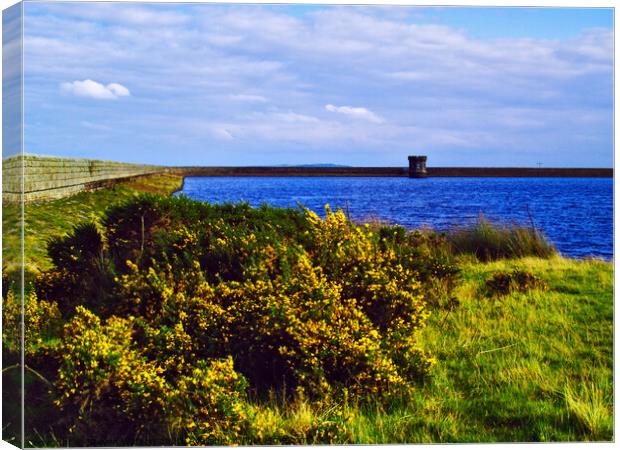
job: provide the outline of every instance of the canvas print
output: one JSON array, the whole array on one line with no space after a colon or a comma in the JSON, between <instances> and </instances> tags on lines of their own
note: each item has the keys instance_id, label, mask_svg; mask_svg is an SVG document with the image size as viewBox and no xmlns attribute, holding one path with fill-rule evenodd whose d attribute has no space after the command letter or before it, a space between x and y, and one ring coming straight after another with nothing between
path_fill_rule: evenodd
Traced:
<instances>
[{"instance_id":1,"label":"canvas print","mask_svg":"<svg viewBox=\"0 0 620 450\"><path fill-rule=\"evenodd\" d=\"M188 446L613 441L613 9L436 6L23 1L3 10L2 313L2 440L18 447Z\"/></svg>"}]
</instances>

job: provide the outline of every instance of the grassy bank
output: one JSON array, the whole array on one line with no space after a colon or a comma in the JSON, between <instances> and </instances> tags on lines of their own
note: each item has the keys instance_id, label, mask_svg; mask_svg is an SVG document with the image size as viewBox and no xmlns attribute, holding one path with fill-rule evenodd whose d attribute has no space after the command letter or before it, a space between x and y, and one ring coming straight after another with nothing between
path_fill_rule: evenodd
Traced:
<instances>
[{"instance_id":1,"label":"grassy bank","mask_svg":"<svg viewBox=\"0 0 620 450\"><path fill-rule=\"evenodd\" d=\"M49 238L69 233L75 224L86 221L98 221L108 207L144 193L168 195L180 189L182 184L182 176L169 174L146 177L118 184L113 187L92 192L83 192L70 197L48 202L25 204L25 229L26 269L32 271L50 268L50 262L46 249ZM9 272L20 267L20 236L19 231L20 205L6 204L3 208L3 264Z\"/></svg>"},{"instance_id":2,"label":"grassy bank","mask_svg":"<svg viewBox=\"0 0 620 450\"><path fill-rule=\"evenodd\" d=\"M136 191L172 192L180 180L167 178L137 186L121 186L48 204L31 205L30 220L56 216L52 229L38 238L39 245L62 233L48 253L35 248L30 260L40 272L32 286L32 335L27 361L54 386L51 390L34 377L28 379L35 405L27 428L31 446L97 445L258 444L584 441L613 440L613 264L597 260L574 260L558 257L537 234L494 232L489 224L470 230L476 249L466 250L467 230L459 230L456 249L448 236L407 232L401 227L352 225L340 214L329 214L326 221L306 212L241 205L208 206L182 199L162 200L140 197L103 213L107 206L135 198ZM507 257L501 242L511 251L524 249L547 257ZM77 213L98 223L73 230Z\"/></svg>"},{"instance_id":3,"label":"grassy bank","mask_svg":"<svg viewBox=\"0 0 620 450\"><path fill-rule=\"evenodd\" d=\"M453 309L435 309L426 328L421 331L420 339L425 349L439 358L431 382L422 387L416 398L417 404L387 416L380 415L369 422L370 427L358 426L360 442L399 442L556 441L611 440L613 430L613 269L611 264L599 261L578 261L555 257L548 260L529 258L488 263L462 262L462 280L455 293L461 304ZM517 292L504 296L487 296L485 281L495 273L512 271L516 269L530 271L547 283L548 289Z\"/></svg>"}]
</instances>

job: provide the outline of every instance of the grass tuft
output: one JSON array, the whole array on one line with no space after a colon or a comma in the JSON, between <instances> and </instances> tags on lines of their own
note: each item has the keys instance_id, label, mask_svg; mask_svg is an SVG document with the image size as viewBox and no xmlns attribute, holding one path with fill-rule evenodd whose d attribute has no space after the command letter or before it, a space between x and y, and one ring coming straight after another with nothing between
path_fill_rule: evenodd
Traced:
<instances>
[{"instance_id":1,"label":"grass tuft","mask_svg":"<svg viewBox=\"0 0 620 450\"><path fill-rule=\"evenodd\" d=\"M473 254L481 261L490 261L502 259L517 258L532 256L547 258L557 254L556 249L546 239L533 223L530 227L518 225L504 225L492 223L482 215L477 221L469 225L457 228L448 233L448 240L454 254Z\"/></svg>"},{"instance_id":2,"label":"grass tuft","mask_svg":"<svg viewBox=\"0 0 620 450\"><path fill-rule=\"evenodd\" d=\"M611 401L600 386L594 383L583 383L576 389L569 384L566 384L563 391L566 407L570 417L576 422L578 426L590 440L606 440L612 434L613 426L613 417L611 413Z\"/></svg>"}]
</instances>

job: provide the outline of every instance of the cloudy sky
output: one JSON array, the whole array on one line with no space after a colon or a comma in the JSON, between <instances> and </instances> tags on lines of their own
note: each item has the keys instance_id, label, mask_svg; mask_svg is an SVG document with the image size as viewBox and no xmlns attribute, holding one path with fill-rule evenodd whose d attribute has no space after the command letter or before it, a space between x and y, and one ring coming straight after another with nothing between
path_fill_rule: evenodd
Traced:
<instances>
[{"instance_id":1,"label":"cloudy sky","mask_svg":"<svg viewBox=\"0 0 620 450\"><path fill-rule=\"evenodd\" d=\"M289 5L243 5L60 3L25 3L24 37L25 151L33 153L164 164L230 165L332 163L351 165L405 166L407 154L428 154L429 165L534 166L612 166L613 13L611 9L563 9L373 7Z\"/></svg>"}]
</instances>

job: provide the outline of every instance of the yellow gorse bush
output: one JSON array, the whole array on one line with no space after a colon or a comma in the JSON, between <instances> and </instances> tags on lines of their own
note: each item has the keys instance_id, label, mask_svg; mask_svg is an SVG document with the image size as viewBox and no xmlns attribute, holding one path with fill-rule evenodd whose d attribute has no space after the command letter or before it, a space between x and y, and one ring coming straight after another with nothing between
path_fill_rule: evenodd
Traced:
<instances>
[{"instance_id":1,"label":"yellow gorse bush","mask_svg":"<svg viewBox=\"0 0 620 450\"><path fill-rule=\"evenodd\" d=\"M335 401L375 402L411 395L415 381L430 373L434 359L417 346L416 333L428 318L420 272L432 273L403 242L387 241L370 227L353 225L341 211L326 210L325 220L308 210L253 209L246 205L213 206L182 198L164 199L146 197L110 210L104 220L105 237L96 238L90 226L81 229L93 251L79 251L79 236L73 236L53 242L60 266L41 276L39 293L45 298L30 302L41 310L51 310L56 300L66 323L56 350L60 363L54 383L56 400L71 433L89 443L103 443L113 431L127 442L157 443L163 440L194 445L262 442L265 431L253 425L252 402L275 390L295 401L307 401L318 406ZM342 438L342 419L304 427L305 440L336 442ZM89 271L94 271L107 291L99 292L88 283ZM34 333L45 328L43 319L31 313ZM273 432L287 442L297 442L290 434Z\"/></svg>"},{"instance_id":2,"label":"yellow gorse bush","mask_svg":"<svg viewBox=\"0 0 620 450\"><path fill-rule=\"evenodd\" d=\"M228 357L223 360L214 360L209 363L203 360L196 361L190 374L180 377L170 403L175 414L173 422L177 428L186 430L185 444L190 445L221 444L233 444L238 443L249 426L247 420L246 405L244 401L244 391L247 385L245 379L234 370L232 357Z\"/></svg>"},{"instance_id":3,"label":"yellow gorse bush","mask_svg":"<svg viewBox=\"0 0 620 450\"><path fill-rule=\"evenodd\" d=\"M44 347L46 347L46 340L55 335L60 327L60 314L57 303L38 299L35 291L29 291L25 296L23 308L24 320L23 350L26 357L32 357ZM18 355L21 351L22 343L21 321L22 307L20 298L13 290L9 290L3 300L2 311L2 337L4 349L12 354Z\"/></svg>"},{"instance_id":4,"label":"yellow gorse bush","mask_svg":"<svg viewBox=\"0 0 620 450\"><path fill-rule=\"evenodd\" d=\"M54 385L59 393L56 402L58 406L74 415L74 420L70 431L80 431L81 426L91 433L99 426L102 432L109 426L125 422L133 424L137 429L162 423L164 419L162 414L169 392L165 379L161 376L163 371L154 361L149 361L141 355L132 339L134 317L122 318L112 316L102 323L101 319L83 307L77 307L75 316L64 327L64 337L59 349L63 359Z\"/></svg>"}]
</instances>

